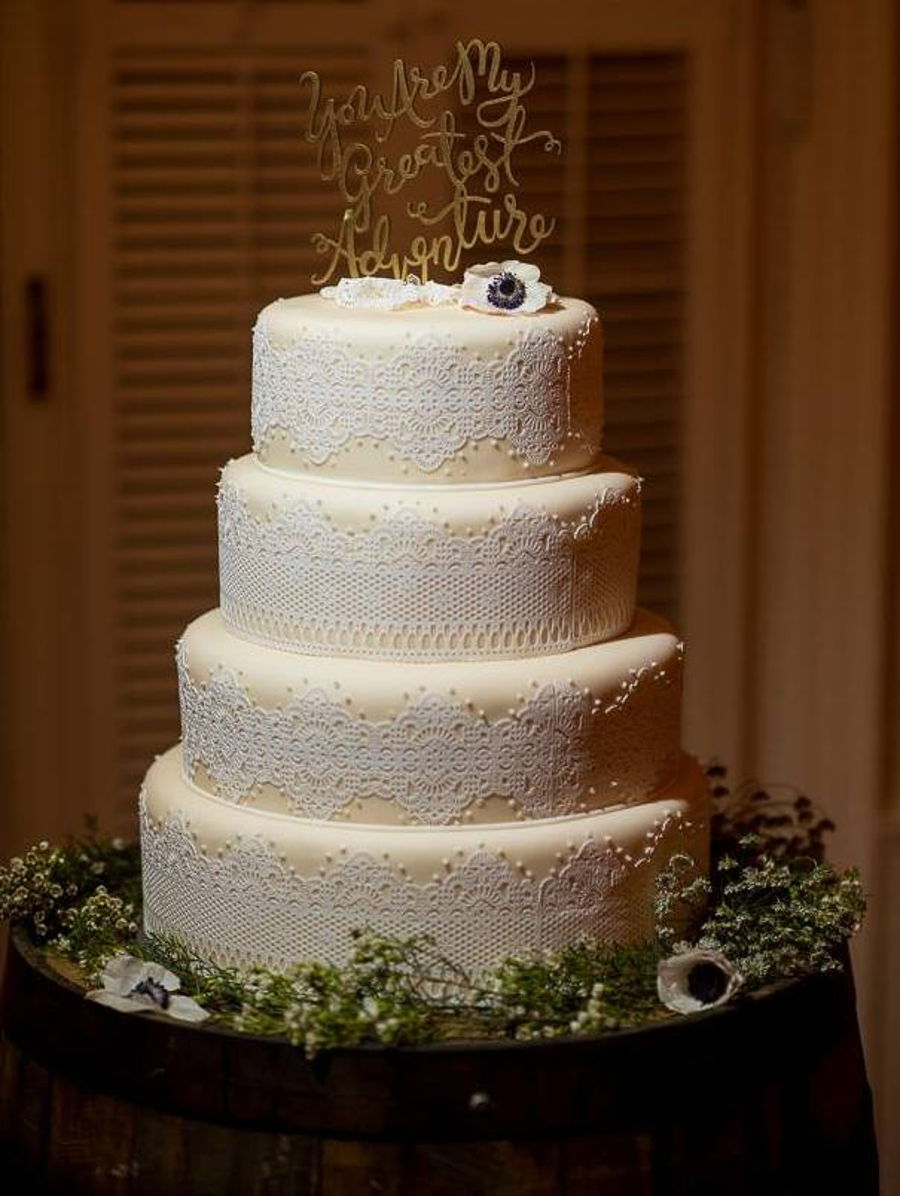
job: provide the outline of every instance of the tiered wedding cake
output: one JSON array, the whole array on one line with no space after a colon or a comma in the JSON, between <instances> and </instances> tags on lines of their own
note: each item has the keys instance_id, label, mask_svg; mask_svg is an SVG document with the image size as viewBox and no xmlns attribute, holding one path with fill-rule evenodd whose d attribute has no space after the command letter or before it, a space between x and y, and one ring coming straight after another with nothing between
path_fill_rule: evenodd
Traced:
<instances>
[{"instance_id":1,"label":"tiered wedding cake","mask_svg":"<svg viewBox=\"0 0 900 1196\"><path fill-rule=\"evenodd\" d=\"M176 935L202 956L242 964L345 959L356 927L392 934L429 933L452 959L478 972L510 954L564 945L586 935L629 942L651 933L654 878L675 849L706 858L706 789L700 770L679 747L681 644L663 619L634 609L641 481L627 467L601 456L601 327L593 307L576 299L525 302L534 272L504 267L467 276L484 301L469 309L451 288L361 284L274 303L260 314L254 339L253 454L225 466L219 494L221 607L190 624L177 650L184 742L155 761L141 798L146 926L152 932Z\"/></svg>"}]
</instances>

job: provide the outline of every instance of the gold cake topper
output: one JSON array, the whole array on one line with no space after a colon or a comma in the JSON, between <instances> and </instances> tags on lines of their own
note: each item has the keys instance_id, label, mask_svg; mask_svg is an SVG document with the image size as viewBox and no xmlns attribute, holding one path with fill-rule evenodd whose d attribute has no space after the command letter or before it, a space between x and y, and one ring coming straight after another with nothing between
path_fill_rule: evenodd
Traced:
<instances>
[{"instance_id":1,"label":"gold cake topper","mask_svg":"<svg viewBox=\"0 0 900 1196\"><path fill-rule=\"evenodd\" d=\"M548 129L526 132L527 113L523 101L535 84L534 63L527 74L504 66L500 44L476 39L456 44L452 62L426 71L397 58L393 65L390 94L372 94L364 84L356 85L342 101L323 97L319 74L306 70L299 80L309 93L305 138L316 146L322 181L335 183L345 206L335 234L317 232L311 237L317 252L327 259L322 271L312 276L312 285L321 286L340 276L367 277L385 273L401 280L413 274L425 282L435 270L458 276L462 254L478 245L509 244L520 257L530 254L552 233L556 223L539 212L529 213L519 206L512 157L518 146L542 140L545 152L560 153L562 142ZM378 199L396 196L432 169L450 190L446 201L408 200L405 215L423 229L401 247L391 245L391 217L377 210ZM388 144L400 121L416 140L414 145L390 156ZM348 125L373 125L373 144L344 138ZM478 129L472 136L459 130L457 116L472 113ZM428 106L443 96L454 98L454 105L434 114Z\"/></svg>"}]
</instances>

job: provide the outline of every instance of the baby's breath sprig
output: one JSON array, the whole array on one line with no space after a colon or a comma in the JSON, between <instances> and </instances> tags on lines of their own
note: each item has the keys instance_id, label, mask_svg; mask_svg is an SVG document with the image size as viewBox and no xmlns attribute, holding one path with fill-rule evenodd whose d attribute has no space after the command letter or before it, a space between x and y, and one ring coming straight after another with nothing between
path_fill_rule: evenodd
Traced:
<instances>
[{"instance_id":1,"label":"baby's breath sprig","mask_svg":"<svg viewBox=\"0 0 900 1196\"><path fill-rule=\"evenodd\" d=\"M666 1015L654 995L659 948L651 941L635 947L615 947L585 942L555 954L512 958L479 983L447 961L427 936L396 939L360 933L346 967L314 963L298 965L285 974L257 967L245 973L200 962L174 940L148 939L143 953L181 976L183 989L223 1024L244 1032L285 1037L310 1055L331 1047L348 1047L374 1042L393 1045L419 1045L445 1039L503 1037L524 1040L597 1032L638 1024Z\"/></svg>"},{"instance_id":2,"label":"baby's breath sprig","mask_svg":"<svg viewBox=\"0 0 900 1196\"><path fill-rule=\"evenodd\" d=\"M250 974L244 1004L233 1020L236 1028L259 1033L280 1033L311 1055L330 1047L359 1045L368 1041L396 1045L429 1042L435 1037L428 1001L414 997L404 979L398 975L383 991L376 991L367 983L366 970L355 953L346 968L314 963L299 965L284 975L255 970ZM372 945L373 954L382 956L386 972L397 945L388 939L380 952Z\"/></svg>"},{"instance_id":3,"label":"baby's breath sprig","mask_svg":"<svg viewBox=\"0 0 900 1196\"><path fill-rule=\"evenodd\" d=\"M139 893L140 867L137 848L116 839L103 841L90 825L88 835L63 847L52 846L44 840L0 869L0 919L25 924L36 942L41 943L64 932L71 910L102 886L112 889L125 901L135 904Z\"/></svg>"},{"instance_id":4,"label":"baby's breath sprig","mask_svg":"<svg viewBox=\"0 0 900 1196\"><path fill-rule=\"evenodd\" d=\"M650 941L634 946L613 946L589 942L578 943L557 953L510 958L502 963L487 983L482 1004L505 1036L525 1040L560 1037L575 1033L595 1033L636 1025L661 1015L655 987L659 951L657 943Z\"/></svg>"},{"instance_id":5,"label":"baby's breath sprig","mask_svg":"<svg viewBox=\"0 0 900 1196\"><path fill-rule=\"evenodd\" d=\"M285 973L255 967L243 973L231 968L219 968L194 958L176 939L149 937L142 946L142 956L160 963L181 977L183 991L233 1029L259 1034L284 1036L311 1055L329 1047L358 1045L369 1041L395 1045L431 1042L443 1036L449 1020L459 1022L459 1014L473 1007L479 990L468 975L445 958L426 935L392 939L361 931L355 937L354 949L346 967L312 962L299 965Z\"/></svg>"},{"instance_id":6,"label":"baby's breath sprig","mask_svg":"<svg viewBox=\"0 0 900 1196\"><path fill-rule=\"evenodd\" d=\"M79 904L63 911L60 917L62 932L49 942L49 946L77 964L90 982L95 983L109 958L127 947L139 932L134 903L108 892L105 886L101 885Z\"/></svg>"},{"instance_id":7,"label":"baby's breath sprig","mask_svg":"<svg viewBox=\"0 0 900 1196\"><path fill-rule=\"evenodd\" d=\"M656 904L662 942L671 951L675 938L671 916L680 901L694 910L688 921L695 931L673 949L699 948L720 951L742 974L748 987L843 967L845 944L860 926L867 905L857 870L851 869L839 874L825 862L825 838L835 827L806 796L782 786L778 792L747 783L732 793L726 782L726 769L719 764L706 769L713 786L714 809L711 830L711 870L708 886L708 909L703 913L696 881L687 887L679 884L680 857L673 857L662 876Z\"/></svg>"},{"instance_id":8,"label":"baby's breath sprig","mask_svg":"<svg viewBox=\"0 0 900 1196\"><path fill-rule=\"evenodd\" d=\"M665 953L672 951L677 941L690 939L698 932L709 907L713 887L710 878L699 868L694 858L685 853L675 853L670 858L666 866L656 878L655 911L656 933L661 949Z\"/></svg>"},{"instance_id":9,"label":"baby's breath sprig","mask_svg":"<svg viewBox=\"0 0 900 1196\"><path fill-rule=\"evenodd\" d=\"M866 903L858 873L854 868L838 874L831 866L804 858L761 858L757 864L743 866L731 857L723 857L718 866L722 893L701 928L696 947L721 951L742 974L749 985L759 986L781 979L835 970L843 966L845 944L860 926Z\"/></svg>"},{"instance_id":10,"label":"baby's breath sprig","mask_svg":"<svg viewBox=\"0 0 900 1196\"><path fill-rule=\"evenodd\" d=\"M0 870L0 917L5 920L24 924L36 941L43 942L58 926L61 910L80 896L80 885L74 877L65 852L43 841L20 856L12 858L8 865Z\"/></svg>"}]
</instances>

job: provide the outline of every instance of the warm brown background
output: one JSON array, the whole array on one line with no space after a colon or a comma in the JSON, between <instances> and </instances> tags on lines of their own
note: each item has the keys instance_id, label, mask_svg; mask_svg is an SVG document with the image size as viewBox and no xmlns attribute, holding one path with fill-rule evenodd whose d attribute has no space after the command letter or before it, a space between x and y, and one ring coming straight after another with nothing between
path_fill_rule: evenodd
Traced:
<instances>
[{"instance_id":1,"label":"warm brown background","mask_svg":"<svg viewBox=\"0 0 900 1196\"><path fill-rule=\"evenodd\" d=\"M561 235L540 259L556 289L590 296L607 320L608 448L640 465L648 481L642 599L678 619L690 646L685 739L693 749L729 760L735 775L792 781L810 792L840 822L836 856L861 863L874 906L856 955L871 1064L881 1107L887 1192L900 1191L900 754L897 747L900 643L895 622L898 532L895 306L898 248L895 4L890 0L571 0L564 5L436 0L0 0L0 268L2 315L3 760L7 763L0 853L76 828L90 809L110 828L129 829L140 775L151 757L178 736L171 646L186 621L216 601L213 488L220 463L248 449L248 335L255 311L271 298L305 289L313 263L308 234L332 223L336 205L300 139L299 72L313 66L336 92L356 81L380 82L396 53L426 65L445 59L456 36L498 37L511 59L537 62L533 122L552 125L568 143L563 162L525 154L521 175L532 205L559 214ZM40 292L45 295L48 375L30 348ZM740 1060L732 1060L725 1082L739 1082Z\"/></svg>"}]
</instances>

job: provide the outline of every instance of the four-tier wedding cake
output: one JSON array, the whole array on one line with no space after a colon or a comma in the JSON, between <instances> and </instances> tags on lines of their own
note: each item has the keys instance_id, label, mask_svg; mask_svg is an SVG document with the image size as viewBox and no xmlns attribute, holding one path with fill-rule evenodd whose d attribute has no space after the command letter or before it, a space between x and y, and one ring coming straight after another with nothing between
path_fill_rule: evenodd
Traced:
<instances>
[{"instance_id":1,"label":"four-tier wedding cake","mask_svg":"<svg viewBox=\"0 0 900 1196\"><path fill-rule=\"evenodd\" d=\"M220 606L189 625L177 649L184 741L152 764L140 799L147 931L174 935L203 957L242 965L344 960L358 928L394 935L428 933L452 960L478 973L511 954L557 948L587 936L625 943L652 934L655 878L675 850L705 862L708 818L705 779L679 742L682 644L663 619L635 609L641 483L631 469L602 455L601 324L589 303L551 295L533 266L494 263L468 271L461 287L361 279L268 306L258 318L253 346L253 454L226 465L219 490Z\"/></svg>"}]
</instances>

